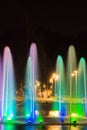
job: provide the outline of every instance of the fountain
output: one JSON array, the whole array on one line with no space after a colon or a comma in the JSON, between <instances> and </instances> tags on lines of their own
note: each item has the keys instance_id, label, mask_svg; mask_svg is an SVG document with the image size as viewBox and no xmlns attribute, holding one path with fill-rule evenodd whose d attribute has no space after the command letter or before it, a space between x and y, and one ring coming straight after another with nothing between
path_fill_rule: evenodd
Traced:
<instances>
[{"instance_id":1,"label":"fountain","mask_svg":"<svg viewBox=\"0 0 87 130\"><path fill-rule=\"evenodd\" d=\"M87 100L86 96L87 98L86 91L86 62L84 58L80 58L79 63L80 64L77 64L77 60L74 46L72 44L69 48L68 55L67 70L67 89L69 100L69 108L67 110L69 115L71 119L71 121L76 120L76 118L79 119L81 119L83 116L84 118L87 112L87 103L86 98Z\"/></svg>"},{"instance_id":2,"label":"fountain","mask_svg":"<svg viewBox=\"0 0 87 130\"><path fill-rule=\"evenodd\" d=\"M74 115L71 113L75 113L76 106L75 108L75 105L77 104L74 103L76 95L76 92L72 90L76 90L74 89L77 88L77 61L75 49L73 45L72 45L70 46L69 47L68 51L67 64L66 75L67 79L66 80L67 82L66 87L67 93L66 94L69 100L69 103L67 103L67 116L69 113L69 116Z\"/></svg>"},{"instance_id":3,"label":"fountain","mask_svg":"<svg viewBox=\"0 0 87 130\"><path fill-rule=\"evenodd\" d=\"M39 105L36 101L37 95L37 88L35 88L35 82L38 81L39 72L38 69L38 59L37 52L37 48L35 43L32 43L30 48L30 52L27 63L26 71L25 86L26 90L25 91L25 111L24 109L25 115L28 119L29 117L29 121L36 120L38 120L40 123L42 120L42 119L40 115L39 114L40 110L39 112Z\"/></svg>"},{"instance_id":4,"label":"fountain","mask_svg":"<svg viewBox=\"0 0 87 130\"><path fill-rule=\"evenodd\" d=\"M51 80L53 87L53 101L52 105L53 117L58 118L60 122L64 122L65 118L67 119L68 117L68 122L70 122L71 123L84 118L86 119L87 113L87 86L86 81L87 83L86 63L85 58L81 57L77 65L77 59L75 49L73 45L70 45L68 51L67 63L65 67L63 60L63 59L61 55L58 55L56 62L55 72L52 76L52 82Z\"/></svg>"},{"instance_id":5,"label":"fountain","mask_svg":"<svg viewBox=\"0 0 87 130\"><path fill-rule=\"evenodd\" d=\"M68 53L67 64L67 68L64 67L64 65L63 61L62 56L58 55L56 65L56 75L60 76L59 77L58 79L55 79L54 92L54 97L56 97L56 100L54 100L53 105L54 110L56 109L59 113L59 117L60 121L64 121L63 118L66 117L67 117L71 120L68 122L72 122L83 118L84 116L86 119L87 111L87 91L86 78L87 80L86 73L86 62L84 58L80 58L79 64L77 64L77 61L75 49L73 45L72 44L69 48Z\"/></svg>"},{"instance_id":6,"label":"fountain","mask_svg":"<svg viewBox=\"0 0 87 130\"><path fill-rule=\"evenodd\" d=\"M12 120L10 119L15 118L16 114L16 107L15 92L15 83L14 74L13 65L11 53L9 47L5 47L4 49L3 64L3 71L2 76L3 76L1 84L2 84L2 86L1 90L3 91L2 94L3 92L2 99L2 117L4 121L4 119L7 120Z\"/></svg>"},{"instance_id":7,"label":"fountain","mask_svg":"<svg viewBox=\"0 0 87 130\"><path fill-rule=\"evenodd\" d=\"M56 62L55 73L52 78L53 78L52 86L53 88L53 96L49 98L53 99L52 100L52 110L54 115L58 115L52 118L56 117L58 121L63 122L68 118L68 123L71 123L79 120L87 116L87 81L86 62L84 57L81 57L77 65L77 59L75 49L73 45L70 45L68 51L67 63L65 67L62 55L58 55ZM27 63L25 77L24 84L25 82L24 101L23 114L24 118L27 123L43 122L43 120L42 116L40 112L40 105L37 99L38 98L37 93L37 88L35 85L36 83L39 79L39 71L38 62L37 47L35 43L32 43L30 47L29 54L27 61ZM17 113L16 114L17 111L16 106L17 108L16 99L15 84L14 71L12 57L10 49L6 46L4 49L3 58L0 57L0 74L3 76L0 76L0 116L3 121L6 120L6 121L14 119L16 119ZM46 102L48 101L46 98Z\"/></svg>"},{"instance_id":8,"label":"fountain","mask_svg":"<svg viewBox=\"0 0 87 130\"><path fill-rule=\"evenodd\" d=\"M53 78L54 78L54 97L56 97L56 100L53 102L52 109L54 112L58 111L60 115L59 116L61 121L63 121L65 116L66 116L66 104L64 100L63 99L65 96L65 74L63 59L61 55L58 55L56 63L56 73Z\"/></svg>"},{"instance_id":9,"label":"fountain","mask_svg":"<svg viewBox=\"0 0 87 130\"><path fill-rule=\"evenodd\" d=\"M0 121L2 117L2 95L3 91L2 86L2 65L1 61L2 63L1 58L0 56L0 76L1 74L0 79Z\"/></svg>"},{"instance_id":10,"label":"fountain","mask_svg":"<svg viewBox=\"0 0 87 130\"><path fill-rule=\"evenodd\" d=\"M77 81L78 85L77 83L77 89L76 87L77 91L76 89L77 95L76 94L77 98L76 96L77 102L77 106L76 111L77 109L76 113L77 111L78 115L83 116L87 115L87 100L86 102L87 98L87 95L86 90L87 92L86 87L86 78L87 80L86 73L86 62L84 58L80 58L80 60L78 68L78 77ZM83 101L84 103L84 104L80 102Z\"/></svg>"}]
</instances>

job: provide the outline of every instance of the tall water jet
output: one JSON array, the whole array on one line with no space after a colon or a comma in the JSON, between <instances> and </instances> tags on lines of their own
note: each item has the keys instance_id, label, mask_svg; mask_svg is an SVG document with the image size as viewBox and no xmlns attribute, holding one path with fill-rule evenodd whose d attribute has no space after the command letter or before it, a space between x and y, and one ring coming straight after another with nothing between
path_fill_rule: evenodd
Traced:
<instances>
[{"instance_id":1,"label":"tall water jet","mask_svg":"<svg viewBox=\"0 0 87 130\"><path fill-rule=\"evenodd\" d=\"M67 86L66 84L67 93L66 94L69 100L69 106L67 103L67 113L68 111L67 115L68 113L71 117L72 113L75 113L75 108L76 110L75 105L73 99L74 101L74 97L76 97L76 93L72 90L76 90L75 89L77 86L78 85L74 82L76 82L74 79L78 80L77 79L77 61L75 49L73 45L70 45L68 51L68 57L67 64L67 68L66 72L67 76L66 75L67 79L66 78L67 82Z\"/></svg>"},{"instance_id":2,"label":"tall water jet","mask_svg":"<svg viewBox=\"0 0 87 130\"><path fill-rule=\"evenodd\" d=\"M53 103L53 109L55 109L59 111L60 115L60 116L61 122L64 117L65 117L66 113L66 107L64 99L65 97L66 92L65 91L65 75L64 64L63 59L61 55L58 55L56 63L56 77L54 78L55 82L54 89L54 96L58 98L57 99L58 101Z\"/></svg>"},{"instance_id":3,"label":"tall water jet","mask_svg":"<svg viewBox=\"0 0 87 130\"><path fill-rule=\"evenodd\" d=\"M0 57L0 119L2 116L2 95L3 91L2 82L2 64L1 55Z\"/></svg>"},{"instance_id":4,"label":"tall water jet","mask_svg":"<svg viewBox=\"0 0 87 130\"><path fill-rule=\"evenodd\" d=\"M14 71L12 57L11 52L9 48L9 47L6 46L4 49L3 62L3 97L2 101L3 99L2 104L3 102L2 107L2 116L6 118L8 120L10 120L16 116L16 102L15 98L16 100L15 95L15 84Z\"/></svg>"},{"instance_id":5,"label":"tall water jet","mask_svg":"<svg viewBox=\"0 0 87 130\"><path fill-rule=\"evenodd\" d=\"M32 117L33 109L33 98L32 100L33 94L33 89L32 85L33 87L32 82L32 69L31 58L29 55L27 62L26 74L25 81L25 88L26 86L25 93L25 108L24 112L26 117Z\"/></svg>"},{"instance_id":6,"label":"tall water jet","mask_svg":"<svg viewBox=\"0 0 87 130\"><path fill-rule=\"evenodd\" d=\"M35 43L32 43L30 47L30 51L27 63L26 75L25 80L25 85L26 89L25 94L25 101L26 99L25 106L25 115L30 118L35 119L38 114L39 110L39 105L36 100L37 96L37 91L36 93L37 88L35 86L36 81L38 81L39 72L38 69L38 60L37 51L37 47Z\"/></svg>"},{"instance_id":7,"label":"tall water jet","mask_svg":"<svg viewBox=\"0 0 87 130\"><path fill-rule=\"evenodd\" d=\"M87 80L86 73L86 62L84 58L80 58L80 60L78 68L78 84L76 90L77 88L77 104L78 108L76 112L76 114L77 112L79 116L82 116L87 115L87 100L86 102L87 97L87 93L85 92L87 92L86 83L86 78Z\"/></svg>"}]
</instances>

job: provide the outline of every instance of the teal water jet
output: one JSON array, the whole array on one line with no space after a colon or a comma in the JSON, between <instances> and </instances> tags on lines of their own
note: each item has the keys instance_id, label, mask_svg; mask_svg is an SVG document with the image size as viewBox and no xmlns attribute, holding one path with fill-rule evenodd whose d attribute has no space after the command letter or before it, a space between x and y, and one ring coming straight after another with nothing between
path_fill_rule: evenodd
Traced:
<instances>
[{"instance_id":1,"label":"teal water jet","mask_svg":"<svg viewBox=\"0 0 87 130\"><path fill-rule=\"evenodd\" d=\"M64 66L63 59L61 55L58 55L56 63L56 76L54 78L55 83L54 88L54 95L58 101L54 101L53 106L53 110L57 110L56 111L58 110L60 115L60 119L63 119L66 115L66 104L64 100L66 92L65 91L65 86L66 88L65 81L65 71Z\"/></svg>"},{"instance_id":2,"label":"teal water jet","mask_svg":"<svg viewBox=\"0 0 87 130\"><path fill-rule=\"evenodd\" d=\"M78 115L82 116L86 115L87 111L87 100L86 102L87 97L86 94L87 96L86 90L87 92L86 87L86 78L87 80L86 73L86 62L84 58L80 58L78 69L78 84L77 88L78 86L77 91L77 96L79 97L76 97L80 100L78 101L77 102L78 107L77 111ZM82 103L82 99L84 102L85 103Z\"/></svg>"}]
</instances>

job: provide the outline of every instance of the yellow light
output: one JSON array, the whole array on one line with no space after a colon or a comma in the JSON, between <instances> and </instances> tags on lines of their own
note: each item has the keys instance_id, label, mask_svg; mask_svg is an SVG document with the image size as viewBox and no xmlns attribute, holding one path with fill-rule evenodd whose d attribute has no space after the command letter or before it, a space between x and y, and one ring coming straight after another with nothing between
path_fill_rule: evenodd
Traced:
<instances>
[{"instance_id":1,"label":"yellow light","mask_svg":"<svg viewBox=\"0 0 87 130\"><path fill-rule=\"evenodd\" d=\"M74 74L77 75L78 71L76 70L75 69Z\"/></svg>"},{"instance_id":2,"label":"yellow light","mask_svg":"<svg viewBox=\"0 0 87 130\"><path fill-rule=\"evenodd\" d=\"M55 80L58 80L59 79L59 75L56 75L55 78Z\"/></svg>"},{"instance_id":3,"label":"yellow light","mask_svg":"<svg viewBox=\"0 0 87 130\"><path fill-rule=\"evenodd\" d=\"M59 111L49 111L49 116L52 117L59 117L60 116Z\"/></svg>"},{"instance_id":4,"label":"yellow light","mask_svg":"<svg viewBox=\"0 0 87 130\"><path fill-rule=\"evenodd\" d=\"M74 113L73 114L72 112L71 117L78 117L78 114Z\"/></svg>"},{"instance_id":5,"label":"yellow light","mask_svg":"<svg viewBox=\"0 0 87 130\"><path fill-rule=\"evenodd\" d=\"M54 73L52 75L52 79L58 80L59 76L58 74Z\"/></svg>"},{"instance_id":6,"label":"yellow light","mask_svg":"<svg viewBox=\"0 0 87 130\"><path fill-rule=\"evenodd\" d=\"M36 86L39 87L40 86L40 82L36 80Z\"/></svg>"},{"instance_id":7,"label":"yellow light","mask_svg":"<svg viewBox=\"0 0 87 130\"><path fill-rule=\"evenodd\" d=\"M71 75L73 78L75 74L73 73Z\"/></svg>"},{"instance_id":8,"label":"yellow light","mask_svg":"<svg viewBox=\"0 0 87 130\"><path fill-rule=\"evenodd\" d=\"M53 81L53 79L51 77L49 81L51 84Z\"/></svg>"},{"instance_id":9,"label":"yellow light","mask_svg":"<svg viewBox=\"0 0 87 130\"><path fill-rule=\"evenodd\" d=\"M55 76L56 74L54 72L52 76Z\"/></svg>"}]
</instances>

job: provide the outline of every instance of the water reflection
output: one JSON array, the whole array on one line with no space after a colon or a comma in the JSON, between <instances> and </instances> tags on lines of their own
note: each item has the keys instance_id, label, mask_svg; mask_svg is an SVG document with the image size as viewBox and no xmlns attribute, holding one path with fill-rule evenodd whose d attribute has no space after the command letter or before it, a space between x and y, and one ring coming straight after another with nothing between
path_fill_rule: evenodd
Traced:
<instances>
[{"instance_id":1,"label":"water reflection","mask_svg":"<svg viewBox=\"0 0 87 130\"><path fill-rule=\"evenodd\" d=\"M70 129L71 130L80 130L80 127L71 126Z\"/></svg>"},{"instance_id":2,"label":"water reflection","mask_svg":"<svg viewBox=\"0 0 87 130\"><path fill-rule=\"evenodd\" d=\"M0 130L87 130L87 126L75 126L61 125L0 125Z\"/></svg>"},{"instance_id":3,"label":"water reflection","mask_svg":"<svg viewBox=\"0 0 87 130\"><path fill-rule=\"evenodd\" d=\"M15 126L11 125L1 125L0 130L15 130Z\"/></svg>"},{"instance_id":4,"label":"water reflection","mask_svg":"<svg viewBox=\"0 0 87 130\"><path fill-rule=\"evenodd\" d=\"M47 125L47 130L54 130L52 129L57 130L62 130L62 126L58 125L54 125L53 127L53 125L49 125L48 127Z\"/></svg>"},{"instance_id":5,"label":"water reflection","mask_svg":"<svg viewBox=\"0 0 87 130\"><path fill-rule=\"evenodd\" d=\"M24 130L43 130L43 127L41 126L26 126Z\"/></svg>"},{"instance_id":6,"label":"water reflection","mask_svg":"<svg viewBox=\"0 0 87 130\"><path fill-rule=\"evenodd\" d=\"M40 126L26 126L24 130L87 130L87 126L71 126L65 125L67 126L63 125L62 126L60 125L48 125L42 126L44 125Z\"/></svg>"}]
</instances>

